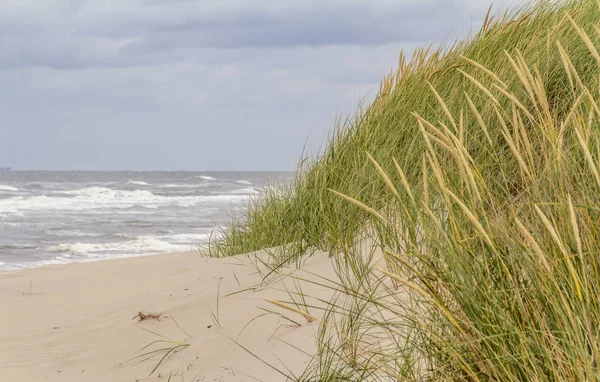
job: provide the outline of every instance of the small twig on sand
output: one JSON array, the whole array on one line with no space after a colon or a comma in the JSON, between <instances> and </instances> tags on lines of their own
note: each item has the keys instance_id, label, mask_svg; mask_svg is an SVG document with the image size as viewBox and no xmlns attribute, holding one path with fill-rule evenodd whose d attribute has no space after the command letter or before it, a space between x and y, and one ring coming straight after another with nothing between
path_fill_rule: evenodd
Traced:
<instances>
[{"instance_id":1,"label":"small twig on sand","mask_svg":"<svg viewBox=\"0 0 600 382\"><path fill-rule=\"evenodd\" d=\"M139 321L143 321L152 319L156 320L160 320L162 313L157 314L153 313L144 313L141 311L139 311L137 315L132 318L132 320L136 318L139 318L138 322Z\"/></svg>"}]
</instances>

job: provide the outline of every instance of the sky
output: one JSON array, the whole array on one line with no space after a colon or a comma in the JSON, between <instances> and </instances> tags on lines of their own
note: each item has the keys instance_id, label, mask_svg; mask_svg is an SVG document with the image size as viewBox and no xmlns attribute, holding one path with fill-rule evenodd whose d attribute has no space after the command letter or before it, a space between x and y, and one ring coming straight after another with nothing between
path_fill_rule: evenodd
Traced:
<instances>
[{"instance_id":1,"label":"sky","mask_svg":"<svg viewBox=\"0 0 600 382\"><path fill-rule=\"evenodd\" d=\"M0 167L39 170L294 170L305 146L310 154L317 153L336 120L351 115L362 101L374 98L382 76L397 64L400 51L410 52L418 46L463 38L479 29L491 0L57 0L1 0L0 5ZM494 10L510 6L519 0L495 1Z\"/></svg>"}]
</instances>

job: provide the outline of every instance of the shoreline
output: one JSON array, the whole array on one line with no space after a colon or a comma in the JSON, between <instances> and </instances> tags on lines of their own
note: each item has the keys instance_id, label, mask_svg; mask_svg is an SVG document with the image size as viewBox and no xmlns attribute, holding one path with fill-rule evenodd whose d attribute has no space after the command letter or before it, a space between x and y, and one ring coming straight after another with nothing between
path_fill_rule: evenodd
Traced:
<instances>
[{"instance_id":1,"label":"shoreline","mask_svg":"<svg viewBox=\"0 0 600 382\"><path fill-rule=\"evenodd\" d=\"M282 275L269 284L261 285L262 280L251 260L253 256L261 253L219 259L209 258L195 252L179 252L85 262L75 262L14 270L0 271L0 367L2 379L24 381L155 381L172 375L180 380L182 371L186 382L198 375L206 380L245 381L251 377L263 380L285 380L283 376L243 349L241 345L265 361L283 370L288 367L295 373L302 373L316 350L315 336L319 326L318 321L309 323L302 317L269 304L266 300L290 301L286 288L293 288L293 281ZM327 253L320 253L308 258L302 270L286 269L284 274L301 272L305 278L310 272L332 276L333 270ZM167 347L173 343L156 343L140 353L141 349L157 340L164 340L159 335L175 340L184 345L168 356L153 374L148 376L165 352L157 352L147 357L135 358L148 351ZM332 292L309 282L301 287L306 295L327 300ZM160 320L138 321L138 313L161 314ZM300 326L288 325L282 314L293 318ZM321 311L313 308L310 314L320 317ZM280 313L266 314L264 309Z\"/></svg>"},{"instance_id":2,"label":"shoreline","mask_svg":"<svg viewBox=\"0 0 600 382\"><path fill-rule=\"evenodd\" d=\"M65 266L76 264L101 263L107 261L116 261L148 257L157 256L166 256L187 253L200 256L201 257L209 258L208 253L208 247L197 248L183 251L173 252L142 253L122 256L120 257L112 257L97 259L74 260L62 263L44 264L37 266L16 268L0 269L0 276L5 272L16 272L30 270L40 269L48 267L52 267L61 268ZM239 255L244 256L245 254Z\"/></svg>"}]
</instances>

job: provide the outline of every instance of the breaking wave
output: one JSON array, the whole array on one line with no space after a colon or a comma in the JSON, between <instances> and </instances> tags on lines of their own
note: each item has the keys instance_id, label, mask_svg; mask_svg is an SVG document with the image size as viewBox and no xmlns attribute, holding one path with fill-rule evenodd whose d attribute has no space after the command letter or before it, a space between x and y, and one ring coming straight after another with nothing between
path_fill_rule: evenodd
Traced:
<instances>
[{"instance_id":1,"label":"breaking wave","mask_svg":"<svg viewBox=\"0 0 600 382\"><path fill-rule=\"evenodd\" d=\"M0 191L5 191L16 192L20 191L19 189L11 186L4 185L0 185Z\"/></svg>"},{"instance_id":2,"label":"breaking wave","mask_svg":"<svg viewBox=\"0 0 600 382\"><path fill-rule=\"evenodd\" d=\"M166 252L185 251L190 249L190 245L178 244L173 244L155 237L149 236L141 236L132 240L121 242L97 243L85 243L81 242L65 243L53 246L45 247L44 250L51 252L58 252L65 253L61 256L83 255L87 258L93 259L99 254L105 258L110 257L111 253L119 253L121 256L142 253L155 253Z\"/></svg>"},{"instance_id":3,"label":"breaking wave","mask_svg":"<svg viewBox=\"0 0 600 382\"><path fill-rule=\"evenodd\" d=\"M164 206L191 207L201 203L244 201L247 197L240 195L214 195L192 196L168 196L156 195L146 190L116 190L100 187L90 187L76 190L54 192L53 194L24 197L18 196L0 200L0 213L19 213L25 211L53 210L78 211L104 209L116 210L138 207L156 209Z\"/></svg>"},{"instance_id":4,"label":"breaking wave","mask_svg":"<svg viewBox=\"0 0 600 382\"><path fill-rule=\"evenodd\" d=\"M246 188L240 189L231 191L230 194L237 195L256 195L260 194L261 190L260 188L248 187Z\"/></svg>"},{"instance_id":5,"label":"breaking wave","mask_svg":"<svg viewBox=\"0 0 600 382\"><path fill-rule=\"evenodd\" d=\"M142 181L129 180L125 183L127 184L136 185L146 186L148 186L150 185L146 182Z\"/></svg>"}]
</instances>

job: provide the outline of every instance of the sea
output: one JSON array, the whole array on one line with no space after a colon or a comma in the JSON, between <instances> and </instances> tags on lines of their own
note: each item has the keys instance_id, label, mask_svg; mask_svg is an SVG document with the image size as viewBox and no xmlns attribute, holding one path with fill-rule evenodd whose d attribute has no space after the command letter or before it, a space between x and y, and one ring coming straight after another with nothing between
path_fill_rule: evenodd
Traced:
<instances>
[{"instance_id":1,"label":"sea","mask_svg":"<svg viewBox=\"0 0 600 382\"><path fill-rule=\"evenodd\" d=\"M201 249L207 247L207 240L216 227L225 223L234 215L240 217L251 199L257 197L268 187L279 187L291 180L293 172L245 172L111 171L2 171L0 175L0 270L28 268L52 264L90 261Z\"/></svg>"}]
</instances>

